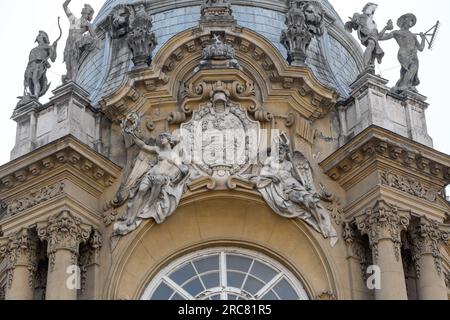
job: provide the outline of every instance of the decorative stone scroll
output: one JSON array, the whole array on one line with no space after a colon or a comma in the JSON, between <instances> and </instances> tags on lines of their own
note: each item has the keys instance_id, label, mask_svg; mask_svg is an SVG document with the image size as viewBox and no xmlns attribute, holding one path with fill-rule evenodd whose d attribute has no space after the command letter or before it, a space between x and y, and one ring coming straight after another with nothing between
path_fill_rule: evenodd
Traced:
<instances>
[{"instance_id":1,"label":"decorative stone scroll","mask_svg":"<svg viewBox=\"0 0 450 320\"><path fill-rule=\"evenodd\" d=\"M439 195L439 191L427 187L418 181L414 179L403 177L388 171L380 172L380 178L381 184L390 187L394 188L419 198L427 200L431 202L437 202Z\"/></svg>"},{"instance_id":2,"label":"decorative stone scroll","mask_svg":"<svg viewBox=\"0 0 450 320\"><path fill-rule=\"evenodd\" d=\"M54 185L37 190L31 191L29 196L17 199L12 202L8 207L8 215L12 216L31 208L37 205L57 197L64 194L64 187L65 187L64 183L59 182Z\"/></svg>"}]
</instances>

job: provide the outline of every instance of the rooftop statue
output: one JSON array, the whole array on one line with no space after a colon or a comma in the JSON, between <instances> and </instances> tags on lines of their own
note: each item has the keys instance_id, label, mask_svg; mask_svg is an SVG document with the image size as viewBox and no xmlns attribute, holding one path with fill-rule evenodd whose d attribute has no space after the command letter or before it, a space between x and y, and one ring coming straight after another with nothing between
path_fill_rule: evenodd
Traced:
<instances>
[{"instance_id":1,"label":"rooftop statue","mask_svg":"<svg viewBox=\"0 0 450 320\"><path fill-rule=\"evenodd\" d=\"M384 40L384 36L385 32L394 28L392 20L389 20L387 24L380 33L376 23L374 20L374 15L378 6L376 3L368 3L363 9L362 14L358 13L354 14L353 18L345 24L346 30L350 32L354 30L358 31L358 36L362 44L366 49L363 56L365 69L366 72L375 73L375 61L376 59L380 65L385 54L379 43L380 40Z\"/></svg>"},{"instance_id":2,"label":"rooftop statue","mask_svg":"<svg viewBox=\"0 0 450 320\"><path fill-rule=\"evenodd\" d=\"M63 5L63 7L70 23L70 29L64 53L64 62L66 63L67 73L63 78L63 82L75 81L76 79L81 62L80 60L84 52L85 53L94 50L97 44L97 37L91 22L93 18L95 11L89 4L85 4L84 8L82 9L81 16L79 19L72 14L68 7L71 1L72 0L66 0Z\"/></svg>"},{"instance_id":3,"label":"rooftop statue","mask_svg":"<svg viewBox=\"0 0 450 320\"><path fill-rule=\"evenodd\" d=\"M38 43L37 47L32 49L29 56L29 60L24 77L24 95L19 103L19 106L27 103L33 100L37 100L41 97L46 94L50 86L46 75L47 71L51 66L49 60L55 62L57 55L57 44L60 38L51 45L48 34L44 31L40 31L35 41Z\"/></svg>"},{"instance_id":4,"label":"rooftop statue","mask_svg":"<svg viewBox=\"0 0 450 320\"><path fill-rule=\"evenodd\" d=\"M291 0L290 7L288 12L286 15L286 24L288 29L283 31L281 39L281 43L284 45L288 52L288 63L295 65L304 65L307 58L307 50L313 38L322 36L324 32L324 13L319 3L315 1L307 1Z\"/></svg>"},{"instance_id":5,"label":"rooftop statue","mask_svg":"<svg viewBox=\"0 0 450 320\"><path fill-rule=\"evenodd\" d=\"M398 19L397 24L400 29L388 34L384 35L383 40L388 40L394 38L397 42L400 48L398 54L398 59L401 65L401 74L400 79L392 90L393 92L401 94L407 91L417 92L417 87L420 83L418 74L419 68L419 64L418 51L422 52L425 48L427 41L427 37L425 33L419 33L421 39L420 43L417 38L417 34L413 33L409 30L417 24L417 17L413 14L409 13L402 16Z\"/></svg>"}]
</instances>

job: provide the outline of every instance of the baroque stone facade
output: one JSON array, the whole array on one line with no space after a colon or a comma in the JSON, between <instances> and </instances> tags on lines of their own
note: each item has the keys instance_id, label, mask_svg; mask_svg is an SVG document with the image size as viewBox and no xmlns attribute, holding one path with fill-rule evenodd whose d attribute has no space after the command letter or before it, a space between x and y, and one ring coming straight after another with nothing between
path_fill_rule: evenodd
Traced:
<instances>
[{"instance_id":1,"label":"baroque stone facade","mask_svg":"<svg viewBox=\"0 0 450 320\"><path fill-rule=\"evenodd\" d=\"M370 3L345 26L328 1L262 1L188 0L176 5L170 0L154 2L108 0L93 20L94 9L86 4L80 19L70 12L68 0L63 7L71 23L69 40L65 56L68 72L62 85L55 88L49 102L26 101L15 110L13 119L18 124L16 144L9 163L0 168L0 299L14 300L139 299L163 300L242 299L318 300L365 299L448 299L448 277L450 269L449 216L450 206L443 191L450 182L450 157L433 150L425 120L426 98L417 92L392 90L386 86L387 82L372 72L375 59L381 60L383 39L392 24L368 37L361 33L366 22L373 18L375 6ZM381 289L374 290L368 285L374 270L379 272ZM366 55L345 28L355 30L367 49Z\"/></svg>"}]
</instances>

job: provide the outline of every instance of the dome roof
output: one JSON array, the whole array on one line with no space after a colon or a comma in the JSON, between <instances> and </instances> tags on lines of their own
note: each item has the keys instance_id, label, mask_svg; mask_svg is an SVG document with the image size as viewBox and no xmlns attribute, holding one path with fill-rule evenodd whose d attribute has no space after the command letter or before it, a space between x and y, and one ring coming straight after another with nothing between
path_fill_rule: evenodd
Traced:
<instances>
[{"instance_id":1,"label":"dome roof","mask_svg":"<svg viewBox=\"0 0 450 320\"><path fill-rule=\"evenodd\" d=\"M336 90L344 97L349 96L349 86L357 77L361 68L361 50L359 44L345 31L343 23L331 4L326 0L319 0L325 10L328 22L326 34L318 41L314 39L310 46L307 64L321 83ZM113 93L124 81L126 72L131 69L132 65L128 48L112 48L113 44L108 33L98 49L85 58L78 75L77 82L91 94L91 100L94 105L103 97ZM146 3L153 17L153 29L158 40L158 46L154 51L153 55L171 38L175 35L190 28L197 26L200 19L200 12L201 0L141 0L107 0L99 12L94 22L96 26L100 28L114 7L121 4ZM251 29L269 40L286 59L287 55L286 50L280 42L282 31L286 28L285 21L285 14L288 9L286 0L232 0L233 14L239 26ZM113 50L119 50L119 54L115 53L114 59L111 58Z\"/></svg>"}]
</instances>

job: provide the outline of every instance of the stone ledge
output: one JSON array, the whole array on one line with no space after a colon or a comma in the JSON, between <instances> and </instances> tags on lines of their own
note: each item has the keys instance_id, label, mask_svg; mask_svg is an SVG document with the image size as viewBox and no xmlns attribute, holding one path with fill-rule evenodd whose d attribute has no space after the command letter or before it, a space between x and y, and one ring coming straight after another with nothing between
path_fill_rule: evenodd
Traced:
<instances>
[{"instance_id":1,"label":"stone ledge","mask_svg":"<svg viewBox=\"0 0 450 320\"><path fill-rule=\"evenodd\" d=\"M431 148L408 139L389 131L376 126L371 126L355 137L348 143L319 164L328 176L333 180L338 182L342 185L346 184L371 162L378 161L387 161L401 169L404 168L410 172L421 175L439 185L443 188L450 183L450 156L437 151Z\"/></svg>"},{"instance_id":2,"label":"stone ledge","mask_svg":"<svg viewBox=\"0 0 450 320\"><path fill-rule=\"evenodd\" d=\"M83 174L82 177L87 178L86 182L95 184L104 189L110 187L119 176L121 169L120 167L85 145L72 136L69 135L58 140L53 143L40 148L7 164L0 167L0 199L4 198L6 194L14 193L19 186L32 180L38 179L44 174L48 176L48 173L64 165L68 165Z\"/></svg>"}]
</instances>

